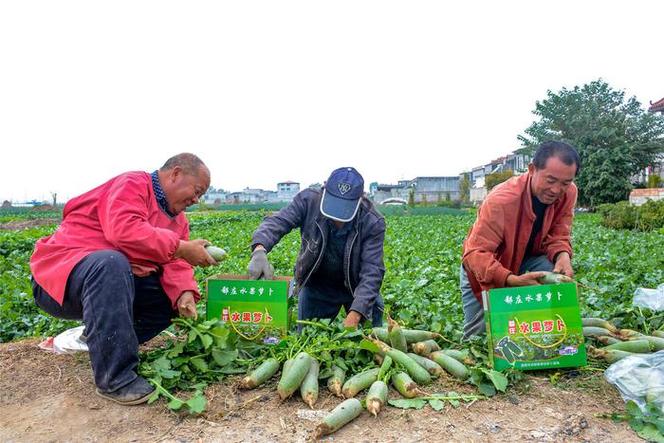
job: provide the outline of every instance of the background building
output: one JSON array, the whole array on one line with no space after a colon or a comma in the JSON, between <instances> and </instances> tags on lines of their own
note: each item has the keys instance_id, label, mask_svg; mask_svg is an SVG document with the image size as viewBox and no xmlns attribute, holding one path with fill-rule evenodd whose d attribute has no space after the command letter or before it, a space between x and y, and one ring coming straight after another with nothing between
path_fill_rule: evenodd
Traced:
<instances>
[{"instance_id":1,"label":"background building","mask_svg":"<svg viewBox=\"0 0 664 443\"><path fill-rule=\"evenodd\" d=\"M291 201L294 197L300 190L300 183L291 181L282 182L277 184L277 195L278 201Z\"/></svg>"}]
</instances>

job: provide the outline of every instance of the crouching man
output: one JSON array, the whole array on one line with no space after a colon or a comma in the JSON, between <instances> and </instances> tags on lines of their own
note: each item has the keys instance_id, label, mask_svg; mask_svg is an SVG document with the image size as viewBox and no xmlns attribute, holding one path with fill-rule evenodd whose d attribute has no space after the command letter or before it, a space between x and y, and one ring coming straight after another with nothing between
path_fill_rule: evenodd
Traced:
<instances>
[{"instance_id":1,"label":"crouching man","mask_svg":"<svg viewBox=\"0 0 664 443\"><path fill-rule=\"evenodd\" d=\"M176 313L186 317L197 317L196 303L200 297L191 266L211 266L216 262L205 250L206 240L189 240L189 226L184 213L185 208L198 202L210 184L210 172L201 160L193 154L183 153L170 158L160 169L153 172L126 172L69 201L64 208L62 222L55 233L38 241L30 261L34 299L39 308L56 317L83 321L97 394L126 406L146 402L154 389L145 379L137 375L138 345L152 338L168 326Z\"/></svg>"},{"instance_id":2,"label":"crouching man","mask_svg":"<svg viewBox=\"0 0 664 443\"><path fill-rule=\"evenodd\" d=\"M580 159L575 149L570 145L560 142L547 142L539 146L526 173L502 183L492 190L478 210L477 219L464 242L460 280L465 321L464 328L464 338L485 333L485 326L481 293L492 288L536 285L547 270L573 277L572 248L570 239L577 189L573 182L580 168Z\"/></svg>"},{"instance_id":3,"label":"crouching man","mask_svg":"<svg viewBox=\"0 0 664 443\"><path fill-rule=\"evenodd\" d=\"M383 247L385 232L385 220L364 195L364 182L362 176L353 168L345 167L334 170L321 189L306 189L297 194L289 205L274 215L266 218L254 233L252 240L252 256L249 266L249 274L255 279L273 277L273 269L266 256L280 240L293 229L300 228L301 246L295 269L295 278L298 289L298 319L302 320L314 318L335 318L343 305L346 313L344 323L345 327L357 327L361 321L370 320L375 327L382 324L383 301L380 292L385 270L383 259Z\"/></svg>"}]
</instances>

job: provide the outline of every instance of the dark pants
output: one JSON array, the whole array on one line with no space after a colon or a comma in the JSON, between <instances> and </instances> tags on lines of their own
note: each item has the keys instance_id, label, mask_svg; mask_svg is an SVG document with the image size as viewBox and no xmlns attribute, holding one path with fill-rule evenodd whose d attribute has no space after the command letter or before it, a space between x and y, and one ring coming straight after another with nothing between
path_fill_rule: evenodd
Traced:
<instances>
[{"instance_id":1,"label":"dark pants","mask_svg":"<svg viewBox=\"0 0 664 443\"><path fill-rule=\"evenodd\" d=\"M303 320L316 318L321 319L336 318L342 306L344 307L346 312L350 312L353 298L346 289L329 289L325 290L316 286L307 285L301 289L298 295L298 319ZM384 306L383 299L379 296L373 308L372 317L372 326L382 326L382 317ZM303 329L298 326L298 330Z\"/></svg>"},{"instance_id":2,"label":"dark pants","mask_svg":"<svg viewBox=\"0 0 664 443\"><path fill-rule=\"evenodd\" d=\"M164 292L157 275L139 278L133 275L127 258L121 252L110 250L101 250L90 254L77 264L69 275L62 307L33 280L33 294L37 305L46 312L56 317L84 321L85 333L96 386L103 392L112 392L130 383L137 377L138 355L138 345L154 337L170 325L170 320L175 315L170 301Z\"/></svg>"}]
</instances>

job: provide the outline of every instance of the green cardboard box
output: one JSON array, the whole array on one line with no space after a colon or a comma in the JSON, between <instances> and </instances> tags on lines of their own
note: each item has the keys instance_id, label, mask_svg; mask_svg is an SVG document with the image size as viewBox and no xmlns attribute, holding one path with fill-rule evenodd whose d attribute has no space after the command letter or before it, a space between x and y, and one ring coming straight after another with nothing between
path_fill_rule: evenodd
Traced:
<instances>
[{"instance_id":1,"label":"green cardboard box","mask_svg":"<svg viewBox=\"0 0 664 443\"><path fill-rule=\"evenodd\" d=\"M543 285L494 289L483 293L484 311L489 347L489 353L494 369L499 370L510 368L521 370L528 370L569 367L578 367L586 365L586 354L579 306L577 296L577 288L575 282L555 285Z\"/></svg>"},{"instance_id":2,"label":"green cardboard box","mask_svg":"<svg viewBox=\"0 0 664 443\"><path fill-rule=\"evenodd\" d=\"M219 318L225 322L229 322L240 335L248 339L255 339L261 337L266 339L273 338L277 340L286 336L289 328L288 295L291 277L277 277L273 280L251 280L247 275L240 275L221 274L206 279L207 299L206 314L208 319Z\"/></svg>"}]
</instances>

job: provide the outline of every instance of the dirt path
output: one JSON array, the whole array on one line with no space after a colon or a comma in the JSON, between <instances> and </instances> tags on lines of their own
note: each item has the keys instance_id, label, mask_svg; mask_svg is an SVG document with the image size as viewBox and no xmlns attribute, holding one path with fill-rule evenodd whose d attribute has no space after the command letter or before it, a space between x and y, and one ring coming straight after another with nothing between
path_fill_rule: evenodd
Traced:
<instances>
[{"instance_id":1,"label":"dirt path","mask_svg":"<svg viewBox=\"0 0 664 443\"><path fill-rule=\"evenodd\" d=\"M237 391L230 384L216 385L208 390L208 411L203 418L182 417L167 411L163 402L152 405L124 407L97 397L94 392L87 354L57 356L38 349L36 339L0 345L0 441L111 441L242 442L247 441L276 442L308 441L320 415L340 402L323 392L316 411L306 410L302 402L294 399L280 405L273 386L249 392ZM571 441L614 442L642 441L625 425L594 417L598 413L620 411L624 403L613 389L598 377L583 388L574 387L579 381L569 380L563 385L553 386L545 376L531 376L510 394L455 409L449 406L442 412L388 408L375 419L364 413L360 418L325 441L388 441L492 441ZM440 390L459 389L442 380Z\"/></svg>"},{"instance_id":2,"label":"dirt path","mask_svg":"<svg viewBox=\"0 0 664 443\"><path fill-rule=\"evenodd\" d=\"M41 226L51 225L60 223L60 219L52 218L45 218L41 219L19 220L4 223L0 223L0 231L5 230L10 231L14 231L26 229Z\"/></svg>"}]
</instances>

